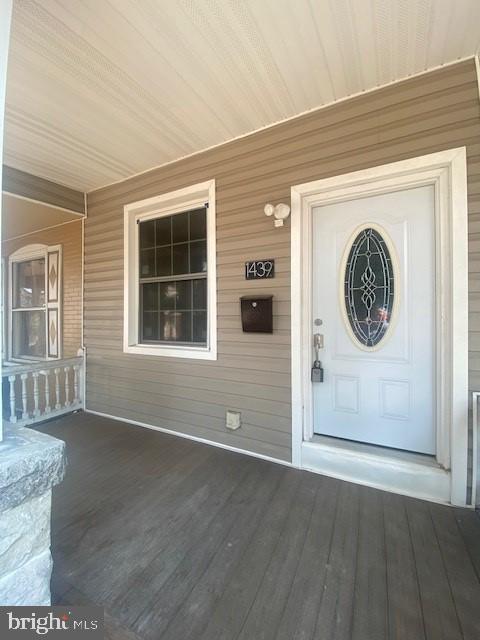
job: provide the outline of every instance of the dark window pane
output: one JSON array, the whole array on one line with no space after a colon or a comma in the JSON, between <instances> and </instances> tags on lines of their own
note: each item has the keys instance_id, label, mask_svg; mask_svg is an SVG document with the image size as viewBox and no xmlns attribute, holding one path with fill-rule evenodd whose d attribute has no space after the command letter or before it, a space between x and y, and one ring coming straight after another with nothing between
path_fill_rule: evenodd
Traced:
<instances>
[{"instance_id":1,"label":"dark window pane","mask_svg":"<svg viewBox=\"0 0 480 640\"><path fill-rule=\"evenodd\" d=\"M171 266L171 249L170 245L165 247L157 248L156 251L156 276L167 276L172 274Z\"/></svg>"},{"instance_id":2,"label":"dark window pane","mask_svg":"<svg viewBox=\"0 0 480 640\"><path fill-rule=\"evenodd\" d=\"M155 220L156 228L156 246L166 245L171 243L171 216L159 218Z\"/></svg>"},{"instance_id":3,"label":"dark window pane","mask_svg":"<svg viewBox=\"0 0 480 640\"><path fill-rule=\"evenodd\" d=\"M155 276L155 249L144 249L140 251L140 277L142 278Z\"/></svg>"},{"instance_id":4,"label":"dark window pane","mask_svg":"<svg viewBox=\"0 0 480 640\"><path fill-rule=\"evenodd\" d=\"M358 255L356 260L354 269L352 271L352 284L355 289L362 287L362 277L364 273L368 266L368 262L366 256L362 254Z\"/></svg>"},{"instance_id":5,"label":"dark window pane","mask_svg":"<svg viewBox=\"0 0 480 640\"><path fill-rule=\"evenodd\" d=\"M175 282L164 282L160 284L160 310L172 310L175 308L176 290Z\"/></svg>"},{"instance_id":6,"label":"dark window pane","mask_svg":"<svg viewBox=\"0 0 480 640\"><path fill-rule=\"evenodd\" d=\"M175 311L176 320L175 318L176 326L176 342L191 342L192 338L192 311Z\"/></svg>"},{"instance_id":7,"label":"dark window pane","mask_svg":"<svg viewBox=\"0 0 480 640\"><path fill-rule=\"evenodd\" d=\"M188 240L188 213L183 213L172 216L172 242L175 243L184 242Z\"/></svg>"},{"instance_id":8,"label":"dark window pane","mask_svg":"<svg viewBox=\"0 0 480 640\"><path fill-rule=\"evenodd\" d=\"M176 298L176 309L184 310L188 310L192 308L192 282L188 280L189 281L178 281L176 284L177 295Z\"/></svg>"},{"instance_id":9,"label":"dark window pane","mask_svg":"<svg viewBox=\"0 0 480 640\"><path fill-rule=\"evenodd\" d=\"M160 338L162 341L173 342L191 342L191 312L168 311L160 313Z\"/></svg>"},{"instance_id":10,"label":"dark window pane","mask_svg":"<svg viewBox=\"0 0 480 640\"><path fill-rule=\"evenodd\" d=\"M45 259L42 258L23 262L15 264L15 285L14 306L18 308L39 307L45 303Z\"/></svg>"},{"instance_id":11,"label":"dark window pane","mask_svg":"<svg viewBox=\"0 0 480 640\"><path fill-rule=\"evenodd\" d=\"M143 299L142 299L144 311L158 311L158 283L147 283L141 285L142 289L142 293Z\"/></svg>"},{"instance_id":12,"label":"dark window pane","mask_svg":"<svg viewBox=\"0 0 480 640\"><path fill-rule=\"evenodd\" d=\"M196 343L206 343L207 339L207 315L206 311L193 311L193 332L192 341Z\"/></svg>"},{"instance_id":13,"label":"dark window pane","mask_svg":"<svg viewBox=\"0 0 480 640\"><path fill-rule=\"evenodd\" d=\"M190 212L190 240L206 239L206 209L201 209Z\"/></svg>"},{"instance_id":14,"label":"dark window pane","mask_svg":"<svg viewBox=\"0 0 480 640\"><path fill-rule=\"evenodd\" d=\"M46 354L45 323L45 311L23 311L13 313L13 357L25 356L45 358Z\"/></svg>"},{"instance_id":15,"label":"dark window pane","mask_svg":"<svg viewBox=\"0 0 480 640\"><path fill-rule=\"evenodd\" d=\"M188 260L188 243L173 246L173 274L179 275L189 273Z\"/></svg>"},{"instance_id":16,"label":"dark window pane","mask_svg":"<svg viewBox=\"0 0 480 640\"><path fill-rule=\"evenodd\" d=\"M206 241L198 241L190 243L190 272L192 273L207 272L207 262Z\"/></svg>"},{"instance_id":17,"label":"dark window pane","mask_svg":"<svg viewBox=\"0 0 480 640\"><path fill-rule=\"evenodd\" d=\"M140 249L155 247L155 220L148 220L150 221L140 222Z\"/></svg>"},{"instance_id":18,"label":"dark window pane","mask_svg":"<svg viewBox=\"0 0 480 640\"><path fill-rule=\"evenodd\" d=\"M193 309L207 309L207 278L200 278L202 279L193 280Z\"/></svg>"},{"instance_id":19,"label":"dark window pane","mask_svg":"<svg viewBox=\"0 0 480 640\"><path fill-rule=\"evenodd\" d=\"M158 312L144 311L143 316L142 332L143 340L151 341L154 340L158 340L159 336L159 316Z\"/></svg>"},{"instance_id":20,"label":"dark window pane","mask_svg":"<svg viewBox=\"0 0 480 640\"><path fill-rule=\"evenodd\" d=\"M165 312L160 312L160 340L165 341L175 341L176 334L175 325L175 311L169 311Z\"/></svg>"}]
</instances>

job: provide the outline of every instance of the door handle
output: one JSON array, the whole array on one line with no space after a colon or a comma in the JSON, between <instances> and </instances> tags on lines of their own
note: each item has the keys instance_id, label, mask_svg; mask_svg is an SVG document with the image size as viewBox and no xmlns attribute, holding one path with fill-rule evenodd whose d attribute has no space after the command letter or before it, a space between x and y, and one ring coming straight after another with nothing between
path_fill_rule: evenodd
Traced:
<instances>
[{"instance_id":1,"label":"door handle","mask_svg":"<svg viewBox=\"0 0 480 640\"><path fill-rule=\"evenodd\" d=\"M315 352L315 360L312 367L311 372L311 382L323 382L324 378L324 373L322 365L320 361L319 352L323 348L324 344L324 338L323 334L317 333L313 335L313 341Z\"/></svg>"},{"instance_id":2,"label":"door handle","mask_svg":"<svg viewBox=\"0 0 480 640\"><path fill-rule=\"evenodd\" d=\"M319 333L315 333L313 337L313 341L315 352L316 360L319 360L319 351L324 348L324 335Z\"/></svg>"}]
</instances>

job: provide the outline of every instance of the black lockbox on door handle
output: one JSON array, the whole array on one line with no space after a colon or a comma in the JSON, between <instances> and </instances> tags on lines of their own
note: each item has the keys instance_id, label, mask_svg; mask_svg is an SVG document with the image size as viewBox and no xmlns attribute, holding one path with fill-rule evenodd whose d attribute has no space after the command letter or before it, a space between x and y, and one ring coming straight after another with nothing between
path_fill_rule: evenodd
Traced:
<instances>
[{"instance_id":1,"label":"black lockbox on door handle","mask_svg":"<svg viewBox=\"0 0 480 640\"><path fill-rule=\"evenodd\" d=\"M260 296L244 296L240 297L242 326L243 332L273 333L273 313L272 306L273 295L262 295Z\"/></svg>"}]
</instances>

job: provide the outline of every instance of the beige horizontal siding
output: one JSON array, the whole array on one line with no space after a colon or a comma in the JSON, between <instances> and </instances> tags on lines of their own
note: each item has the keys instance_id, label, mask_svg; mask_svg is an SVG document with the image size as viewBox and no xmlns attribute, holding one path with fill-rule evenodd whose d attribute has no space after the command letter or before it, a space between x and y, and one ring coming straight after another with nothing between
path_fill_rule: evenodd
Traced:
<instances>
[{"instance_id":1,"label":"beige horizontal siding","mask_svg":"<svg viewBox=\"0 0 480 640\"><path fill-rule=\"evenodd\" d=\"M278 229L262 214L265 202L289 201L291 185L458 146L467 146L470 225L470 385L480 387L480 109L474 64L467 62L394 85L298 118L208 151L89 194L85 254L85 336L88 352L87 381L87 405L90 409L166 428L286 460L291 458L290 392L290 225ZM217 228L218 360L214 363L122 354L123 309L123 205L210 179L216 178ZM248 293L274 293L274 331L273 335L243 334L241 329L238 298ZM243 269L246 259L275 258L276 276L272 281L245 281ZM225 431L224 420L226 408L242 411L243 428L233 433Z\"/></svg>"},{"instance_id":2,"label":"beige horizontal siding","mask_svg":"<svg viewBox=\"0 0 480 640\"><path fill-rule=\"evenodd\" d=\"M82 220L75 221L59 226L35 232L20 238L13 239L2 243L2 255L7 261L9 255L20 248L30 244L62 245L62 259L63 279L62 284L63 300L62 311L63 323L62 327L63 333L63 357L74 357L81 346L82 302Z\"/></svg>"}]
</instances>

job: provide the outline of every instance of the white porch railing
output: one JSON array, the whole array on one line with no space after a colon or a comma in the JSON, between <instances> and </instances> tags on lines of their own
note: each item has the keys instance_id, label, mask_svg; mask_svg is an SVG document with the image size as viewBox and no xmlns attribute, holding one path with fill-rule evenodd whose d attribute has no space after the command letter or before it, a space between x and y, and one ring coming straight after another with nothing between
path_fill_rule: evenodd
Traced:
<instances>
[{"instance_id":1,"label":"white porch railing","mask_svg":"<svg viewBox=\"0 0 480 640\"><path fill-rule=\"evenodd\" d=\"M21 425L33 424L56 416L68 413L83 407L83 386L82 382L83 372L83 357L77 357L68 359L26 364L4 363L2 372L3 416L4 421Z\"/></svg>"}]
</instances>

